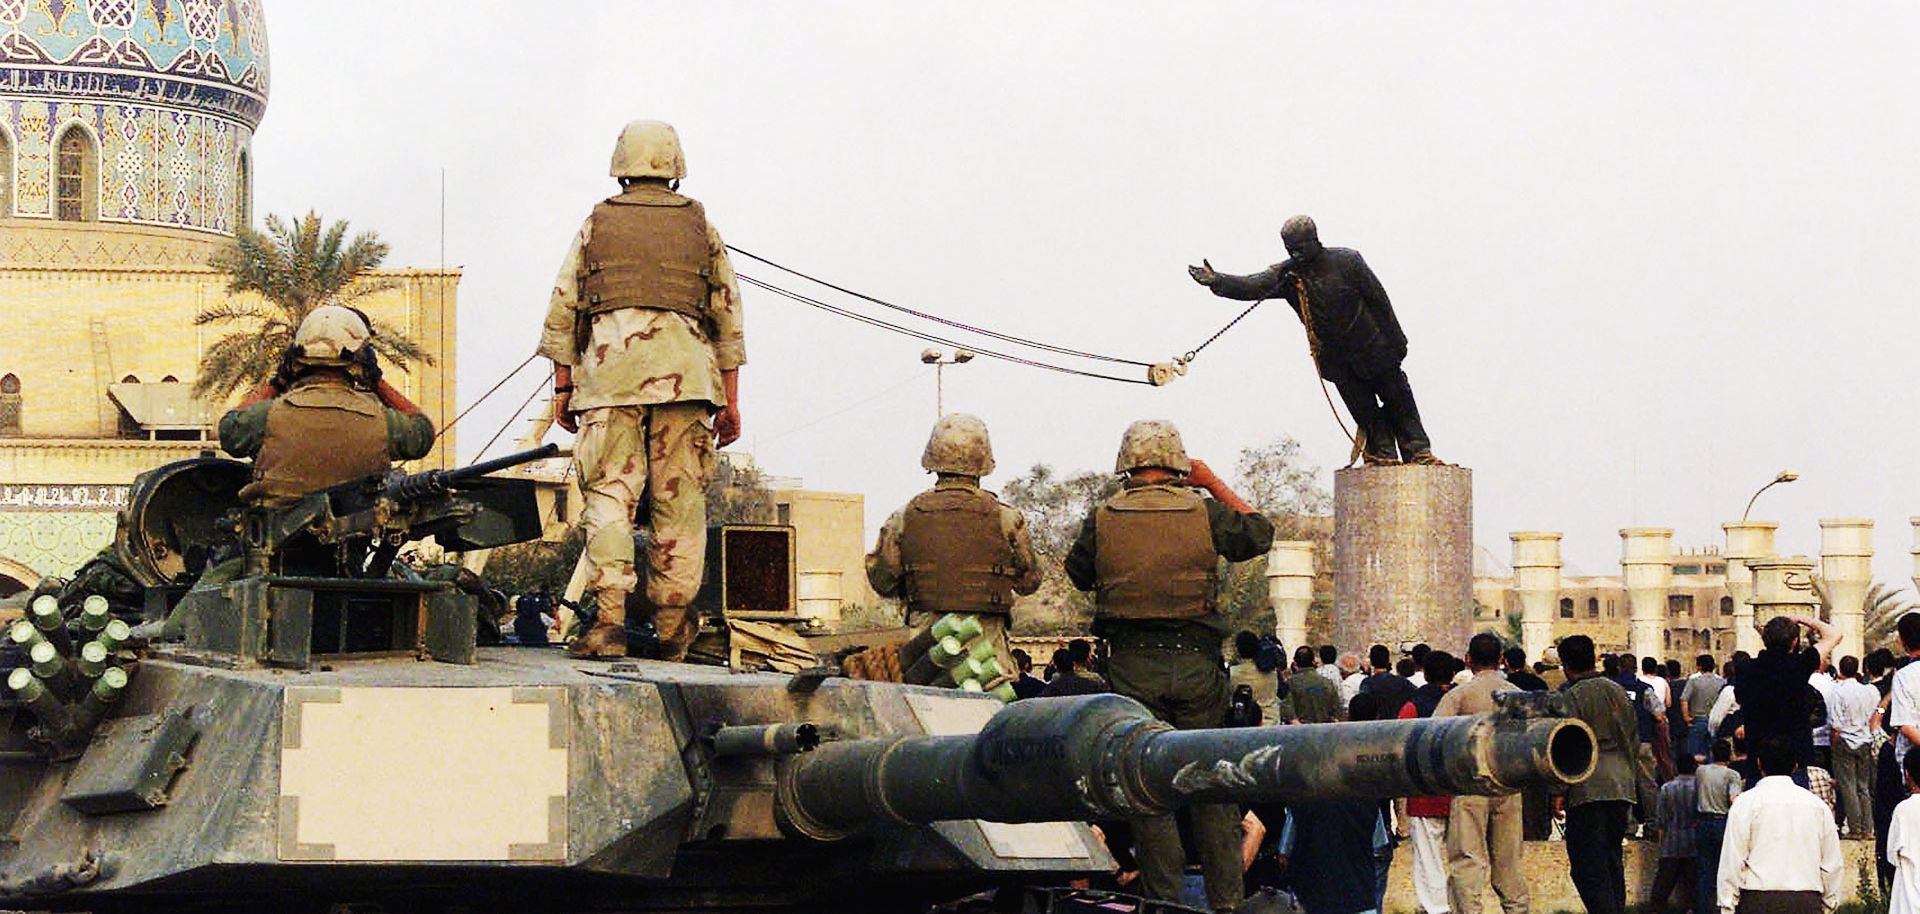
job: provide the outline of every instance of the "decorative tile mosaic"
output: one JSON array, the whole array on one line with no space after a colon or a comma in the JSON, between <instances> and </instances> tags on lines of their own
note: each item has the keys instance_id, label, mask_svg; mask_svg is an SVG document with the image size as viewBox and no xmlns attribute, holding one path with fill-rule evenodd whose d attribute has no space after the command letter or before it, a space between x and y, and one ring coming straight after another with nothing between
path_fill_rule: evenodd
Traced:
<instances>
[{"instance_id":1,"label":"decorative tile mosaic","mask_svg":"<svg viewBox=\"0 0 1920 914\"><path fill-rule=\"evenodd\" d=\"M232 233L239 165L268 100L268 51L261 0L0 0L0 137L11 147L12 173L0 185L11 189L11 211L0 215L50 219L55 212L55 149L60 137L75 126L87 135L93 150L94 199L101 221L154 224Z\"/></svg>"}]
</instances>

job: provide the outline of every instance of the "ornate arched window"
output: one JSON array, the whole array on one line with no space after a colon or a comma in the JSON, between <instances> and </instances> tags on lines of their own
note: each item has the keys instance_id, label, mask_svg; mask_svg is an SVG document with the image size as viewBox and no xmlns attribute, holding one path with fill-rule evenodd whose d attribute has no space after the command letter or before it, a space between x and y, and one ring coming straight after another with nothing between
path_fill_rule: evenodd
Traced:
<instances>
[{"instance_id":1,"label":"ornate arched window","mask_svg":"<svg viewBox=\"0 0 1920 914\"><path fill-rule=\"evenodd\" d=\"M251 176L250 155L245 151L241 151L236 165L235 198L235 230L251 226Z\"/></svg>"},{"instance_id":2,"label":"ornate arched window","mask_svg":"<svg viewBox=\"0 0 1920 914\"><path fill-rule=\"evenodd\" d=\"M22 434L22 405L21 382L15 374L8 373L0 377L0 436L18 436Z\"/></svg>"},{"instance_id":3,"label":"ornate arched window","mask_svg":"<svg viewBox=\"0 0 1920 914\"><path fill-rule=\"evenodd\" d=\"M1588 618L1599 618L1600 612L1599 599L1590 597L1587 601L1587 614Z\"/></svg>"},{"instance_id":4,"label":"ornate arched window","mask_svg":"<svg viewBox=\"0 0 1920 914\"><path fill-rule=\"evenodd\" d=\"M92 221L98 218L97 183L97 151L91 137L79 126L71 126L63 132L56 146L56 217L63 221Z\"/></svg>"},{"instance_id":5,"label":"ornate arched window","mask_svg":"<svg viewBox=\"0 0 1920 914\"><path fill-rule=\"evenodd\" d=\"M1570 598L1561 598L1559 601L1559 618L1564 619L1570 619L1574 618L1574 601Z\"/></svg>"}]
</instances>

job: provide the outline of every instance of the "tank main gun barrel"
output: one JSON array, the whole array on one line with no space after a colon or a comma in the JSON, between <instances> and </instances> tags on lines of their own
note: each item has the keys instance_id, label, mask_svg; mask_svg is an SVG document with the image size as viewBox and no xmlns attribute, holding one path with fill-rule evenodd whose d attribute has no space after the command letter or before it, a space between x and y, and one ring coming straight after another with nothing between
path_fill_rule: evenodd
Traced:
<instances>
[{"instance_id":1,"label":"tank main gun barrel","mask_svg":"<svg viewBox=\"0 0 1920 914\"><path fill-rule=\"evenodd\" d=\"M1249 803L1440 794L1499 794L1536 784L1563 786L1583 781L1595 766L1595 735L1581 720L1549 715L1547 697L1510 693L1497 713L1456 717L1275 727L1174 730L1131 699L1116 695L1021 700L1005 707L976 735L907 737L833 742L783 760L777 784L777 810L785 829L821 841L843 837L872 821L924 823L965 818L1005 822L1087 821L1157 815L1194 803Z\"/></svg>"}]
</instances>

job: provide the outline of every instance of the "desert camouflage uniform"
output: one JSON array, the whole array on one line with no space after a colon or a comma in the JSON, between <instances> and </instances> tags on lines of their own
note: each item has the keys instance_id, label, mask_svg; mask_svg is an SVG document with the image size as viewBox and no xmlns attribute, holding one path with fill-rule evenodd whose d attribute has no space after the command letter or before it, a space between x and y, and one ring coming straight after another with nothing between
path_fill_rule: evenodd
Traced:
<instances>
[{"instance_id":1,"label":"desert camouflage uniform","mask_svg":"<svg viewBox=\"0 0 1920 914\"><path fill-rule=\"evenodd\" d=\"M739 368L745 361L740 296L731 264L719 234L708 226L709 289L706 312L698 318L668 310L630 307L594 315L584 352L575 348L576 317L585 309L577 280L592 227L591 218L579 230L558 272L537 354L573 368L572 406L581 424L574 455L584 497L582 516L592 588L629 593L638 586L631 522L643 491L649 500L651 535L645 593L655 607L682 608L690 604L701 583L706 544L704 487L715 463L712 413L727 402L720 372ZM636 185L624 195L678 196L658 185Z\"/></svg>"}]
</instances>

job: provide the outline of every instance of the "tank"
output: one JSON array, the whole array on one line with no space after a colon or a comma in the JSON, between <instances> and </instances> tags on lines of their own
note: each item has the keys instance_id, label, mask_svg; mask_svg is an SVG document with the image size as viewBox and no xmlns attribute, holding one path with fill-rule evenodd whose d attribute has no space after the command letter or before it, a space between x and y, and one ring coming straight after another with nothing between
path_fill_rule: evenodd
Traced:
<instances>
[{"instance_id":1,"label":"tank","mask_svg":"<svg viewBox=\"0 0 1920 914\"><path fill-rule=\"evenodd\" d=\"M1430 720L1176 731L1117 694L1003 703L985 693L847 679L829 665L788 676L646 660L609 664L570 660L557 648L475 647L472 598L445 583L393 577L392 549L424 530L472 549L532 537L525 482L456 471L458 477L370 479L275 512L242 511L205 529L233 531L234 541L179 543L207 555L198 583L147 573L140 603L47 593L58 614L23 641L55 643L61 663L26 664L7 674L18 687L0 706L0 908L89 911L362 909L384 910L908 912L993 889L1067 884L1115 865L1088 822L1165 813L1192 803L1498 792L1581 781L1593 767L1593 733L1537 697L1518 696L1495 714ZM154 620L163 612L180 623L180 642L86 651L131 613ZM192 510L210 517L230 493L217 481Z\"/></svg>"}]
</instances>

